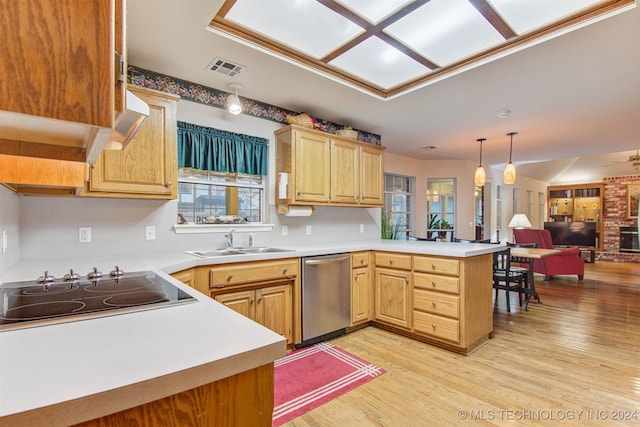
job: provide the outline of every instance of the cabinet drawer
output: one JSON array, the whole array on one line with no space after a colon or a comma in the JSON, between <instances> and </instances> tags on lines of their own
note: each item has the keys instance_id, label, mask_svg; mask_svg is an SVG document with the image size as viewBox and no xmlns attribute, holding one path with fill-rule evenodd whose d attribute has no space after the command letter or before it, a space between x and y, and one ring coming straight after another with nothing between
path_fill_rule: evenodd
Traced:
<instances>
[{"instance_id":1,"label":"cabinet drawer","mask_svg":"<svg viewBox=\"0 0 640 427\"><path fill-rule=\"evenodd\" d=\"M433 274L421 273L413 273L413 279L414 287L458 294L459 292L459 283L460 279L456 277L445 276Z\"/></svg>"},{"instance_id":2,"label":"cabinet drawer","mask_svg":"<svg viewBox=\"0 0 640 427\"><path fill-rule=\"evenodd\" d=\"M299 268L299 262L296 258L295 260L278 261L252 262L216 266L210 267L210 279L209 283L211 288L218 288L230 285L246 283L253 283L266 282L279 279L297 277Z\"/></svg>"},{"instance_id":3,"label":"cabinet drawer","mask_svg":"<svg viewBox=\"0 0 640 427\"><path fill-rule=\"evenodd\" d=\"M414 328L416 332L430 335L455 342L459 342L459 321L431 314L418 311L414 311Z\"/></svg>"},{"instance_id":4,"label":"cabinet drawer","mask_svg":"<svg viewBox=\"0 0 640 427\"><path fill-rule=\"evenodd\" d=\"M351 257L352 264L352 268L366 267L369 263L369 253L367 252L355 252L357 253L352 253Z\"/></svg>"},{"instance_id":5,"label":"cabinet drawer","mask_svg":"<svg viewBox=\"0 0 640 427\"><path fill-rule=\"evenodd\" d=\"M394 253L379 252L375 254L375 262L376 266L393 268L409 270L411 269L411 255L398 254Z\"/></svg>"},{"instance_id":6,"label":"cabinet drawer","mask_svg":"<svg viewBox=\"0 0 640 427\"><path fill-rule=\"evenodd\" d=\"M460 264L459 260L442 258L414 256L413 265L414 270L418 271L452 275L459 275L460 268L459 264Z\"/></svg>"},{"instance_id":7,"label":"cabinet drawer","mask_svg":"<svg viewBox=\"0 0 640 427\"><path fill-rule=\"evenodd\" d=\"M459 319L459 297L442 293L429 291L418 289L414 289L414 309Z\"/></svg>"}]
</instances>

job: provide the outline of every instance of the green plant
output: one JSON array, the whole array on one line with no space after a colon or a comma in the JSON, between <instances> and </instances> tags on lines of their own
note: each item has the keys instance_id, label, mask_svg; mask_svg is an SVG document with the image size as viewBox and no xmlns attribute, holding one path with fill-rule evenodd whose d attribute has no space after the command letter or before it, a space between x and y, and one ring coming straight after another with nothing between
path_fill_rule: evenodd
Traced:
<instances>
[{"instance_id":1,"label":"green plant","mask_svg":"<svg viewBox=\"0 0 640 427\"><path fill-rule=\"evenodd\" d=\"M399 221L398 223L394 223L391 213L383 210L381 212L381 239L390 239L394 240L398 238L401 230L404 225L404 221Z\"/></svg>"},{"instance_id":2,"label":"green plant","mask_svg":"<svg viewBox=\"0 0 640 427\"><path fill-rule=\"evenodd\" d=\"M428 231L429 230L438 228L439 221L438 219L438 215L434 214L429 214L429 218L427 226Z\"/></svg>"},{"instance_id":3,"label":"green plant","mask_svg":"<svg viewBox=\"0 0 640 427\"><path fill-rule=\"evenodd\" d=\"M443 219L439 221L439 229L452 229L453 227L452 225L448 223L445 219Z\"/></svg>"}]
</instances>

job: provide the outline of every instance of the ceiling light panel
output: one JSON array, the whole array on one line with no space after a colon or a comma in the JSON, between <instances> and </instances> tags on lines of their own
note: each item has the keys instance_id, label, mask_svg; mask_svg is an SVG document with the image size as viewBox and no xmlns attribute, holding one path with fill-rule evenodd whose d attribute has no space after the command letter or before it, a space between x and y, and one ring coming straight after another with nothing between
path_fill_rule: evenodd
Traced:
<instances>
[{"instance_id":1,"label":"ceiling light panel","mask_svg":"<svg viewBox=\"0 0 640 427\"><path fill-rule=\"evenodd\" d=\"M583 9L599 3L603 3L603 0L520 0L516 1L510 0L487 0L491 5L509 24L512 30L521 35L544 26L558 21Z\"/></svg>"},{"instance_id":2,"label":"ceiling light panel","mask_svg":"<svg viewBox=\"0 0 640 427\"><path fill-rule=\"evenodd\" d=\"M490 23L466 0L432 0L412 13L383 30L406 44L441 66L445 66L502 43L504 39Z\"/></svg>"},{"instance_id":3,"label":"ceiling light panel","mask_svg":"<svg viewBox=\"0 0 640 427\"><path fill-rule=\"evenodd\" d=\"M269 1L237 0L226 16L230 20L305 53L317 59L322 57L365 30L340 15L332 11L314 0L275 0Z\"/></svg>"},{"instance_id":4,"label":"ceiling light panel","mask_svg":"<svg viewBox=\"0 0 640 427\"><path fill-rule=\"evenodd\" d=\"M376 24L397 10L412 2L414 0L336 0L337 3L341 4L355 13L366 19L370 22Z\"/></svg>"},{"instance_id":5,"label":"ceiling light panel","mask_svg":"<svg viewBox=\"0 0 640 427\"><path fill-rule=\"evenodd\" d=\"M430 70L383 41L376 37L371 37L333 60L329 63L351 74L359 76L381 88L388 89L415 78L431 71Z\"/></svg>"}]
</instances>

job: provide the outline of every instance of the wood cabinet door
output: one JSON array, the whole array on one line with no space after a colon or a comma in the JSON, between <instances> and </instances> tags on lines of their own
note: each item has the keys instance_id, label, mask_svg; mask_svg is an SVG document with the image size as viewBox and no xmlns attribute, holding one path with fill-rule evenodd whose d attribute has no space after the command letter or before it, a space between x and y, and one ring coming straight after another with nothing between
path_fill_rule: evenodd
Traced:
<instances>
[{"instance_id":1,"label":"wood cabinet door","mask_svg":"<svg viewBox=\"0 0 640 427\"><path fill-rule=\"evenodd\" d=\"M375 277L375 300L374 307L376 320L402 327L410 328L411 304L411 293L410 272L388 269L376 268Z\"/></svg>"},{"instance_id":2,"label":"wood cabinet door","mask_svg":"<svg viewBox=\"0 0 640 427\"><path fill-rule=\"evenodd\" d=\"M383 152L380 148L373 147L360 146L360 200L360 204L378 206L382 206L384 201L383 182Z\"/></svg>"},{"instance_id":3,"label":"wood cabinet door","mask_svg":"<svg viewBox=\"0 0 640 427\"><path fill-rule=\"evenodd\" d=\"M90 171L89 195L112 197L136 197L166 199L175 199L177 195L177 119L176 114L177 102L174 96L161 94L146 89L130 87L130 91L147 103L150 108L150 114L135 136L123 150L104 150Z\"/></svg>"},{"instance_id":4,"label":"wood cabinet door","mask_svg":"<svg viewBox=\"0 0 640 427\"><path fill-rule=\"evenodd\" d=\"M330 142L329 138L318 135L296 131L295 144L295 185L293 197L294 201L328 203L330 199Z\"/></svg>"},{"instance_id":5,"label":"wood cabinet door","mask_svg":"<svg viewBox=\"0 0 640 427\"><path fill-rule=\"evenodd\" d=\"M286 338L288 343L292 343L292 318L293 308L292 303L291 284L273 286L256 290L256 309L255 320L261 324Z\"/></svg>"},{"instance_id":6,"label":"wood cabinet door","mask_svg":"<svg viewBox=\"0 0 640 427\"><path fill-rule=\"evenodd\" d=\"M239 291L215 296L214 299L235 311L255 321L255 291L251 290L252 291Z\"/></svg>"},{"instance_id":7,"label":"wood cabinet door","mask_svg":"<svg viewBox=\"0 0 640 427\"><path fill-rule=\"evenodd\" d=\"M336 140L331 140L331 202L354 204L358 204L360 195L359 192L360 182L359 169L360 151L358 145L344 141Z\"/></svg>"},{"instance_id":8,"label":"wood cabinet door","mask_svg":"<svg viewBox=\"0 0 640 427\"><path fill-rule=\"evenodd\" d=\"M193 269L186 269L188 270L184 270L173 273L170 275L185 284L191 287L195 287L195 274Z\"/></svg>"},{"instance_id":9,"label":"wood cabinet door","mask_svg":"<svg viewBox=\"0 0 640 427\"><path fill-rule=\"evenodd\" d=\"M368 267L360 267L352 270L351 293L351 325L353 325L370 320L370 276Z\"/></svg>"}]
</instances>

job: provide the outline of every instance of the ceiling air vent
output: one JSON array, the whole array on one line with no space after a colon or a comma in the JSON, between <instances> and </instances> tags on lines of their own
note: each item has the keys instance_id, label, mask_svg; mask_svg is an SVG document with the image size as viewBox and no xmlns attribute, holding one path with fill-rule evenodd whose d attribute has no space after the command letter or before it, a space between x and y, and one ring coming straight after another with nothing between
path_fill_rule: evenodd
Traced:
<instances>
[{"instance_id":1,"label":"ceiling air vent","mask_svg":"<svg viewBox=\"0 0 640 427\"><path fill-rule=\"evenodd\" d=\"M247 68L242 65L234 63L225 59L219 57L215 57L211 63L206 67L213 71L217 72L233 77L240 73L243 70Z\"/></svg>"}]
</instances>

